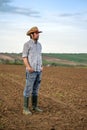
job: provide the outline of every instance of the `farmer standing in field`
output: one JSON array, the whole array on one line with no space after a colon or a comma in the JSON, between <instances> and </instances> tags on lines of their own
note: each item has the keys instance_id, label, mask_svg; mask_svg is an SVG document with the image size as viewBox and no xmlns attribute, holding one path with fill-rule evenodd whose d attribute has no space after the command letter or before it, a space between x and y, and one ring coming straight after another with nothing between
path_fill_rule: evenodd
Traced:
<instances>
[{"instance_id":1,"label":"farmer standing in field","mask_svg":"<svg viewBox=\"0 0 87 130\"><path fill-rule=\"evenodd\" d=\"M22 58L23 56L23 61L26 67L26 83L25 88L23 93L24 99L24 103L23 114L28 115L28 114L32 114L28 107L29 103L29 99L32 94L32 106L33 110L38 112L42 112L42 110L38 108L37 104L38 102L38 93L40 86L42 71L43 67L42 69L42 56L41 52L42 48L41 44L38 41L39 37L39 33L43 32L42 31L38 31L40 30L36 27L32 27L27 33L28 36L30 36L30 40L24 44Z\"/></svg>"}]
</instances>

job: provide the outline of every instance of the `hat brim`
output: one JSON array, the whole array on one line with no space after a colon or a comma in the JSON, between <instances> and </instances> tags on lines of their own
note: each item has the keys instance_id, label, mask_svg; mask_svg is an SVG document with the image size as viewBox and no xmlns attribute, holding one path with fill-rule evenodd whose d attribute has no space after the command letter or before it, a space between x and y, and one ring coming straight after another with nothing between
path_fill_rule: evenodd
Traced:
<instances>
[{"instance_id":1,"label":"hat brim","mask_svg":"<svg viewBox=\"0 0 87 130\"><path fill-rule=\"evenodd\" d=\"M27 35L29 35L33 33L42 33L42 31L33 31L29 32L28 30Z\"/></svg>"}]
</instances>

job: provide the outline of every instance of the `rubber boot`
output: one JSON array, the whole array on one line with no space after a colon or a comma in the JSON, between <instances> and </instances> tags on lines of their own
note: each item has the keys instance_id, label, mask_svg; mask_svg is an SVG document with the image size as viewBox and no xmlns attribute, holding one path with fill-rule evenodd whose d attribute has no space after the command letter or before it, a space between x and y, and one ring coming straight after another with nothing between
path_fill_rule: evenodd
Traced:
<instances>
[{"instance_id":1,"label":"rubber boot","mask_svg":"<svg viewBox=\"0 0 87 130\"><path fill-rule=\"evenodd\" d=\"M38 98L38 96L32 96L32 104L33 110L38 112L42 112L42 110L38 108L37 104Z\"/></svg>"},{"instance_id":2,"label":"rubber boot","mask_svg":"<svg viewBox=\"0 0 87 130\"><path fill-rule=\"evenodd\" d=\"M24 103L23 114L27 115L31 114L29 115L33 114L29 111L28 107L29 101L29 97L24 97Z\"/></svg>"}]
</instances>

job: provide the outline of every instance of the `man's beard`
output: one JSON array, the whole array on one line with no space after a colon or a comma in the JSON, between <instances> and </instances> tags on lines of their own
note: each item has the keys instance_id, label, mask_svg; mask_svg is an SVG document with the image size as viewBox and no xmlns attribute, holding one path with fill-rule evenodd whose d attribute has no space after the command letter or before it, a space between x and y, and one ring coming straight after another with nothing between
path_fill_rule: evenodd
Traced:
<instances>
[{"instance_id":1,"label":"man's beard","mask_svg":"<svg viewBox=\"0 0 87 130\"><path fill-rule=\"evenodd\" d=\"M37 41L39 38L38 36L35 40Z\"/></svg>"}]
</instances>

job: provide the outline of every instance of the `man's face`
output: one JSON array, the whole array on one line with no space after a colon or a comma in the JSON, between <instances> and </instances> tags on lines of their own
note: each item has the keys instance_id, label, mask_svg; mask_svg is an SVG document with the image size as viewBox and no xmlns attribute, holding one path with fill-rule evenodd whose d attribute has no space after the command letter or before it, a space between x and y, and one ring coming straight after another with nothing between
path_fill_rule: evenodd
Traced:
<instances>
[{"instance_id":1,"label":"man's face","mask_svg":"<svg viewBox=\"0 0 87 130\"><path fill-rule=\"evenodd\" d=\"M39 38L39 34L40 33L37 32L33 33L32 38L34 40L38 40Z\"/></svg>"}]
</instances>

